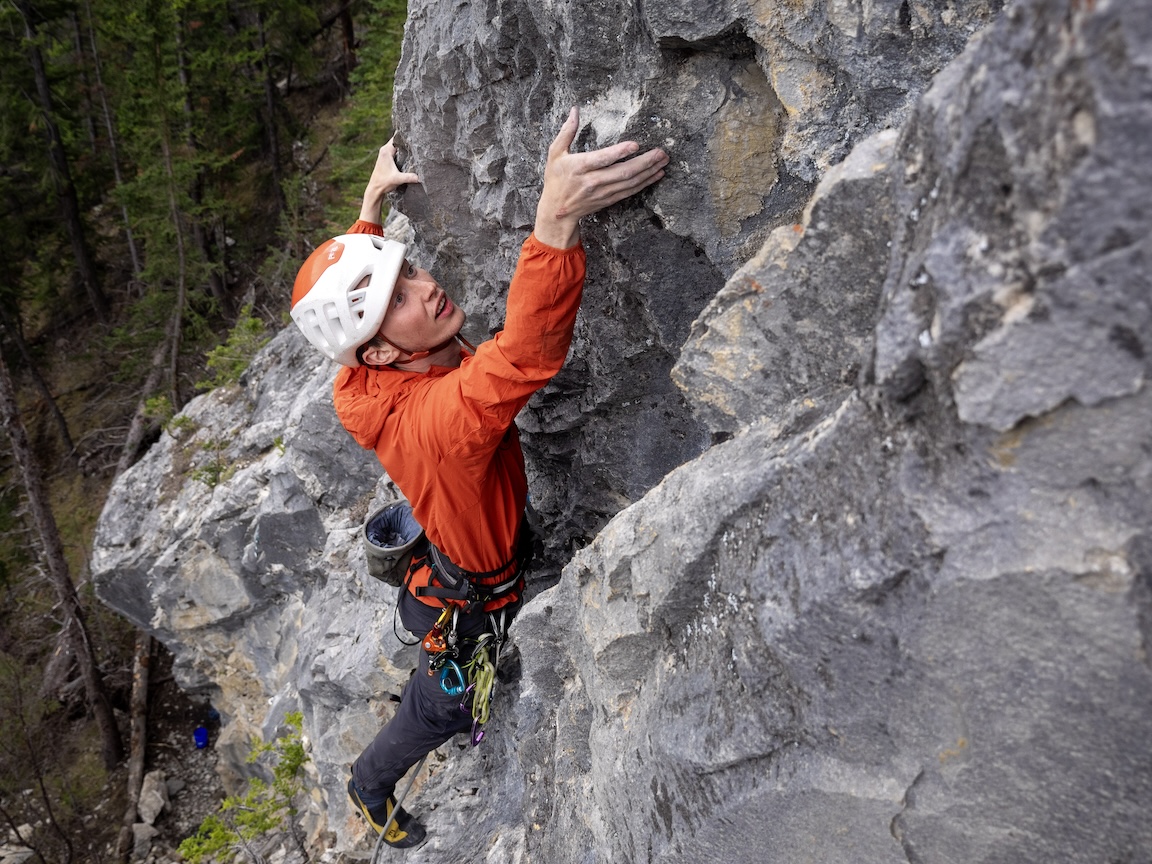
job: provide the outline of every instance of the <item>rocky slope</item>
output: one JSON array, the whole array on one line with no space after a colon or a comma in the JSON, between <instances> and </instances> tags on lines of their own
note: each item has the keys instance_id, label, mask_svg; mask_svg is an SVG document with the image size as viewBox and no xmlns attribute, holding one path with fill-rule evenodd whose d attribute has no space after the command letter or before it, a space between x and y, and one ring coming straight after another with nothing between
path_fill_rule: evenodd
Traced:
<instances>
[{"instance_id":1,"label":"rocky slope","mask_svg":"<svg viewBox=\"0 0 1152 864\"><path fill-rule=\"evenodd\" d=\"M514 629L522 674L499 693L493 731L480 748L446 745L414 793L433 836L406 861L1017 861L1151 861L1152 581L1148 238L1152 231L1152 1L1018 0L996 17L996 4L725 1L702 10L674 0L623 9L604 3L491 3L412 2L398 84L397 125L426 185L404 195L424 261L463 288L479 332L498 322L502 290L533 207L541 154L567 104L582 104L588 147L626 133L670 148L677 170L644 198L589 221L590 283L570 367L522 415L533 493L551 530L550 557L564 575L542 577ZM251 732L273 733L287 710L303 710L313 760L307 826L330 860L353 860L368 847L344 800L345 767L375 730L414 661L392 630L391 591L367 577L355 534L370 501L396 492L334 422L329 391L333 370L287 330L259 356L242 387L210 394L188 407L191 428L164 438L117 485L100 524L93 561L99 596L170 646L185 684L209 696L226 720L218 748L238 781Z\"/></svg>"}]
</instances>

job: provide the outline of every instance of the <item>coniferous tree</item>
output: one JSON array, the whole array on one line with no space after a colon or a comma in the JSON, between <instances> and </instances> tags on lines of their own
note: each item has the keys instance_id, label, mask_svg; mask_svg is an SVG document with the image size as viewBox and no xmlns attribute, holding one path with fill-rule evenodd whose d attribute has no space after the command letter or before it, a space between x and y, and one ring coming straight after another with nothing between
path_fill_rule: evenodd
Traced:
<instances>
[{"instance_id":1,"label":"coniferous tree","mask_svg":"<svg viewBox=\"0 0 1152 864\"><path fill-rule=\"evenodd\" d=\"M81 217L80 205L58 120L46 66L39 42L40 16L28 0L16 0L15 7L21 16L24 30L24 49L33 75L36 98L42 114L42 121L56 197L59 203L62 219L70 240L78 277L92 305L95 314L100 321L108 321L109 304L99 283Z\"/></svg>"},{"instance_id":2,"label":"coniferous tree","mask_svg":"<svg viewBox=\"0 0 1152 864\"><path fill-rule=\"evenodd\" d=\"M122 161L119 149L119 134L103 78L101 53L92 12L92 0L84 0L85 21L89 46L91 53L96 96L99 102L105 131L107 136L108 156L112 171L114 182L112 193L124 183L122 172ZM129 213L126 204L120 202L120 208L134 280L140 281L142 267Z\"/></svg>"},{"instance_id":3,"label":"coniferous tree","mask_svg":"<svg viewBox=\"0 0 1152 864\"><path fill-rule=\"evenodd\" d=\"M391 73L404 16L404 0L323 0L20 0L0 6L0 232L5 238L7 279L0 289L8 356L30 406L34 383L53 412L37 412L45 425L54 418L68 451L69 424L83 453L86 474L108 476L111 462L93 458L123 444L117 471L126 469L146 439L143 415L124 433L131 407L165 391L176 409L193 390L196 362L229 326L238 277L266 293L265 319L276 313L292 269L325 219L348 219L322 212L319 189L361 182L362 163L330 183L309 180L312 169L326 177L335 163L361 159L386 137ZM66 565L47 566L52 550L49 495L43 483L26 510L41 539L20 554L35 552L58 591L69 581ZM87 673L97 652L83 618L95 610L61 600L69 624L62 634L46 620L43 631L65 640ZM106 298L120 329L83 357L83 341L98 300L68 292L84 283ZM352 88L358 105L314 142L307 126L317 108ZM26 408L23 452L38 477L56 440L50 426L46 435ZM84 389L92 379L101 379L100 435L85 428ZM21 519L12 479L5 477L1 510L5 525ZM94 279L85 283L73 244L83 240ZM51 479L57 491L79 472L63 464ZM373 37L385 27L393 31L393 49L382 49ZM0 549L0 582L11 559ZM99 718L101 699L87 695ZM271 252L277 269L259 262ZM23 558L7 572L32 566ZM52 390L67 397L56 407ZM108 364L92 374L88 363ZM64 530L66 510L56 507Z\"/></svg>"},{"instance_id":4,"label":"coniferous tree","mask_svg":"<svg viewBox=\"0 0 1152 864\"><path fill-rule=\"evenodd\" d=\"M20 320L9 311L7 304L0 300L0 324L4 332L16 347L36 388L41 394L57 427L66 456L70 463L75 464L75 447L67 421L55 399L34 358L25 338Z\"/></svg>"}]
</instances>

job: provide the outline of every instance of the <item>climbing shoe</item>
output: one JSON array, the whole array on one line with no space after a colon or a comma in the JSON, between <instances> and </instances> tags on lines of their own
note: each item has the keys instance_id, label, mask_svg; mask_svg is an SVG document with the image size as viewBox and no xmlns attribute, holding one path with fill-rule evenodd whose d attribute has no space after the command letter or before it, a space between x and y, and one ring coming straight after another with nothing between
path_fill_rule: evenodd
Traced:
<instances>
[{"instance_id":1,"label":"climbing shoe","mask_svg":"<svg viewBox=\"0 0 1152 864\"><path fill-rule=\"evenodd\" d=\"M402 808L398 808L396 819L389 826L383 842L392 847L402 849L412 848L423 842L426 836L426 830L419 822ZM379 834L391 816L396 804L394 796L390 795L382 806L371 809L362 801L351 777L346 788L353 804L375 832Z\"/></svg>"}]
</instances>

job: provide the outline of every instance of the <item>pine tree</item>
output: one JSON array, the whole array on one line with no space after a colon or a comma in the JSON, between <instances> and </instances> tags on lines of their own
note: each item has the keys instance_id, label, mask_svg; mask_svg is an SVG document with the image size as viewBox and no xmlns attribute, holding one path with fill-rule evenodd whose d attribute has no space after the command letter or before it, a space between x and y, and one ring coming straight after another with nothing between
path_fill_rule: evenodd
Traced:
<instances>
[{"instance_id":1,"label":"pine tree","mask_svg":"<svg viewBox=\"0 0 1152 864\"><path fill-rule=\"evenodd\" d=\"M100 286L81 218L80 204L58 119L43 53L40 46L41 16L28 0L17 0L15 6L22 20L24 33L24 50L33 75L36 99L41 112L41 121L51 169L54 190L71 244L78 278L90 301L97 317L102 323L108 320L109 304Z\"/></svg>"}]
</instances>

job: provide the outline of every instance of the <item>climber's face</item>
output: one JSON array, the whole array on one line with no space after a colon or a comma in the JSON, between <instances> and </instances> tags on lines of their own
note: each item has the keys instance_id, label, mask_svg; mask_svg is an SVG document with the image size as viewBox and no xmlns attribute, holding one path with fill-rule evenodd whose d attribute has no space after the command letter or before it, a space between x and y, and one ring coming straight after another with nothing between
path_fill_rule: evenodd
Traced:
<instances>
[{"instance_id":1,"label":"climber's face","mask_svg":"<svg viewBox=\"0 0 1152 864\"><path fill-rule=\"evenodd\" d=\"M377 335L383 339L383 344L372 344L362 352L363 363L374 366L406 363L409 355L431 350L437 346L445 346L422 365L458 365L459 353L454 344L445 344L460 332L466 318L464 311L455 305L428 271L417 267L405 258L389 306Z\"/></svg>"},{"instance_id":2,"label":"climber's face","mask_svg":"<svg viewBox=\"0 0 1152 864\"><path fill-rule=\"evenodd\" d=\"M459 333L466 319L464 311L455 305L428 271L413 265L406 259L397 280L390 306L385 316L380 332L387 340L414 352L427 350L443 343Z\"/></svg>"}]
</instances>

